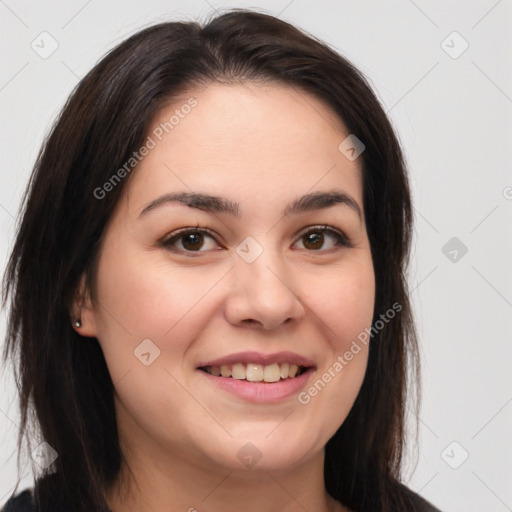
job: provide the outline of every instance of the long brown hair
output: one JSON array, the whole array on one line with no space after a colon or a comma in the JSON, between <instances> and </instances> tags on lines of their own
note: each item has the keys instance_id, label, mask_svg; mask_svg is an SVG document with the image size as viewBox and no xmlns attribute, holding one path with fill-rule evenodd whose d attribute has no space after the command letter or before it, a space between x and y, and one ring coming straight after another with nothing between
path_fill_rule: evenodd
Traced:
<instances>
[{"instance_id":1,"label":"long brown hair","mask_svg":"<svg viewBox=\"0 0 512 512\"><path fill-rule=\"evenodd\" d=\"M361 155L364 211L376 278L374 322L396 302L402 306L400 313L371 339L365 379L350 414L326 446L325 483L329 493L351 509L368 511L419 510L406 487L401 484L401 465L405 434L404 422L408 374L417 383L419 367L416 336L405 278L412 233L412 216L409 184L400 145L387 116L365 78L351 63L316 38L273 16L244 9L233 9L201 25L196 22L165 22L140 31L109 52L76 86L41 149L23 199L15 242L3 279L3 306L10 300L4 360L16 360L15 372L20 398L21 420L18 454L33 418L43 438L59 454L52 467L52 487L40 485L37 492L42 512L49 509L51 501L66 503L74 511L108 510L102 490L116 480L122 459L113 404L113 385L98 341L85 342L70 325L70 305L83 271L90 289L94 290L96 264L105 229L127 180L123 180L100 200L95 193L143 144L152 118L164 104L193 86L215 82L234 83L248 80L286 83L325 101L366 148Z\"/></svg>"}]
</instances>

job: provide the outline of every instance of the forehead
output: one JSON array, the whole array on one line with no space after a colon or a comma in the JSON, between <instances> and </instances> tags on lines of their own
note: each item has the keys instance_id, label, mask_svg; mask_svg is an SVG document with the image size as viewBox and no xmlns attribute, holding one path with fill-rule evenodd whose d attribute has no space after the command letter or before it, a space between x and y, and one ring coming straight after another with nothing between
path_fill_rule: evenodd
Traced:
<instances>
[{"instance_id":1,"label":"forehead","mask_svg":"<svg viewBox=\"0 0 512 512\"><path fill-rule=\"evenodd\" d=\"M143 203L153 199L155 195L177 190L186 192L207 190L210 194L227 197L241 203L241 215L251 208L244 206L244 199L259 199L259 206L286 203L292 198L320 189L342 188L362 206L361 171L359 159L350 162L338 148L341 142L349 135L342 121L325 102L296 88L276 83L248 83L232 85L214 83L191 90L162 108L153 119L147 135L152 141L148 154L141 160L127 185L130 207L135 215L140 213Z\"/></svg>"}]
</instances>

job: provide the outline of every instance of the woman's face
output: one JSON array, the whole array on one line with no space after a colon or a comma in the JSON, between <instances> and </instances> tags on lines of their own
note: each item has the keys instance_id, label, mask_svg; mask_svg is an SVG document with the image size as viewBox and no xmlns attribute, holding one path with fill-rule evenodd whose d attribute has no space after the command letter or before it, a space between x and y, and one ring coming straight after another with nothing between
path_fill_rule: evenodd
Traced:
<instances>
[{"instance_id":1,"label":"woman's face","mask_svg":"<svg viewBox=\"0 0 512 512\"><path fill-rule=\"evenodd\" d=\"M81 335L98 337L115 387L115 400L121 443L139 458L150 457L154 462L170 456L205 467L286 469L320 456L326 443L346 418L363 381L369 348L362 343L346 357L358 335L371 325L375 290L373 265L364 219L360 160L346 157L339 147L349 134L334 113L320 99L278 84L210 85L161 110L150 128L146 155L132 173L107 229L98 265L97 294L89 309L83 309ZM184 195L174 201L172 194ZM298 376L291 376L298 365Z\"/></svg>"}]
</instances>

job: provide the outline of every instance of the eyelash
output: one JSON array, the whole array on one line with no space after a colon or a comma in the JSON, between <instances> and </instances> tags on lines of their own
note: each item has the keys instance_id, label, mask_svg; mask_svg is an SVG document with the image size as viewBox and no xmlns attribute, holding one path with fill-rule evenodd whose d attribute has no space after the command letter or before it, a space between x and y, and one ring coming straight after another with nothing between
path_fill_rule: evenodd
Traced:
<instances>
[{"instance_id":1,"label":"eyelash","mask_svg":"<svg viewBox=\"0 0 512 512\"><path fill-rule=\"evenodd\" d=\"M207 235L213 239L218 243L213 234L209 229L198 226L194 228L187 227L179 230L161 242L162 246L171 251L189 255L196 255L206 251L193 251L181 249L177 249L173 246L182 236L189 234L200 234ZM340 231L328 225L317 225L306 228L306 230L301 232L298 239L299 240L308 234L314 232L327 233L332 236L336 241L338 246L347 248L354 247L348 237ZM326 252L326 250L312 250L304 249L309 252Z\"/></svg>"}]
</instances>

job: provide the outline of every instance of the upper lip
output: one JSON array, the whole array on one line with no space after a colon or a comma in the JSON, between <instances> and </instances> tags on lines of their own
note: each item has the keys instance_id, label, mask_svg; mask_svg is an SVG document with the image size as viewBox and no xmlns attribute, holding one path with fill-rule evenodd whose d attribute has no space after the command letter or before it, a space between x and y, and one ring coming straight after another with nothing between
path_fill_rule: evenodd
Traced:
<instances>
[{"instance_id":1,"label":"upper lip","mask_svg":"<svg viewBox=\"0 0 512 512\"><path fill-rule=\"evenodd\" d=\"M284 351L271 354L265 354L254 351L247 351L232 354L217 359L205 361L198 364L197 368L216 366L229 365L238 363L247 364L251 363L263 365L269 365L274 363L281 364L286 363L293 364L304 367L316 367L313 361L305 357L295 353L287 351Z\"/></svg>"}]
</instances>

